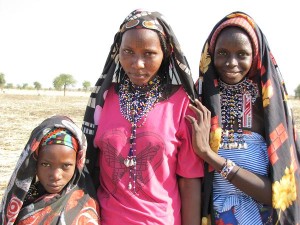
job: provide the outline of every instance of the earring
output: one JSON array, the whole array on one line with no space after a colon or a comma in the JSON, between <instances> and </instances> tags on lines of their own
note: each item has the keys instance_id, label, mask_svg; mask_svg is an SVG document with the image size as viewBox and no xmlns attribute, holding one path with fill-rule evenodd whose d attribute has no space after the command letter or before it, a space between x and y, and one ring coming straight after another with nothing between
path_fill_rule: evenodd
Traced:
<instances>
[{"instance_id":1,"label":"earring","mask_svg":"<svg viewBox=\"0 0 300 225\"><path fill-rule=\"evenodd\" d=\"M225 62L227 63L224 65L229 66L229 62Z\"/></svg>"}]
</instances>

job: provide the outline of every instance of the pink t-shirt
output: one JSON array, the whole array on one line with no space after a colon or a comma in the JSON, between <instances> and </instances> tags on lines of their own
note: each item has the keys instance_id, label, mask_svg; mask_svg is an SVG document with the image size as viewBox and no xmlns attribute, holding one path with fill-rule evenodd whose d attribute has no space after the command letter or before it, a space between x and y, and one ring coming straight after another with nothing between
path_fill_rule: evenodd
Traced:
<instances>
[{"instance_id":1,"label":"pink t-shirt","mask_svg":"<svg viewBox=\"0 0 300 225\"><path fill-rule=\"evenodd\" d=\"M129 152L129 141L131 133L131 126L128 120L126 120L120 112L119 99L118 95L112 86L109 90L106 97L105 105L101 111L98 127L95 139L95 143L100 150L99 158L100 170L100 180L101 186L97 192L101 208L101 213L102 225L113 225L128 224L133 225L142 224L169 225L181 225L180 207L181 208L180 198L177 180L177 175L188 178L203 177L203 162L193 151L191 140L191 129L190 124L185 118L185 114L192 114L192 111L188 108L189 100L187 95L181 86L168 100L162 101L156 104L154 108L148 113L146 120L142 127L137 128L136 141L136 155L137 159L136 174L136 191L135 195L128 187L129 181L129 169L123 164ZM144 119L143 117L138 124L143 123Z\"/></svg>"}]
</instances>

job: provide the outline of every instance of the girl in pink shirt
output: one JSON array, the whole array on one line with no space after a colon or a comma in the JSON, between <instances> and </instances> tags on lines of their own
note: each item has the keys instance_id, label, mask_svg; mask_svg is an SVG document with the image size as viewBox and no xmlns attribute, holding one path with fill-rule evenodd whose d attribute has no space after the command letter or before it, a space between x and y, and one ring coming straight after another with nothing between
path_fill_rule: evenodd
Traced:
<instances>
[{"instance_id":1,"label":"girl in pink shirt","mask_svg":"<svg viewBox=\"0 0 300 225\"><path fill-rule=\"evenodd\" d=\"M88 139L87 166L91 174L96 177L95 184L98 189L98 199L100 203L102 224L106 225L121 224L170 224L174 225L187 224L200 224L201 178L203 174L203 162L193 151L191 139L191 125L185 116L194 114L189 108L190 100L196 97L189 66L177 40L170 26L166 22L161 14L157 12L135 10L125 19L115 37L101 77L100 77L92 94L84 118L83 130Z\"/></svg>"}]
</instances>

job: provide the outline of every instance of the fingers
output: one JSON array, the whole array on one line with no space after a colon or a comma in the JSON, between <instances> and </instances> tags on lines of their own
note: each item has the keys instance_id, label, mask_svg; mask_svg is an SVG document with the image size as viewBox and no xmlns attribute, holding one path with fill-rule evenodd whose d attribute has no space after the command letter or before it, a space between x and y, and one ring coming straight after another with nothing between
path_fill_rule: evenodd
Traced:
<instances>
[{"instance_id":1,"label":"fingers","mask_svg":"<svg viewBox=\"0 0 300 225\"><path fill-rule=\"evenodd\" d=\"M190 107L194 112L197 116L197 118L200 124L203 121L210 121L211 119L211 113L197 98L195 101L196 107L192 105L190 105Z\"/></svg>"},{"instance_id":2,"label":"fingers","mask_svg":"<svg viewBox=\"0 0 300 225\"><path fill-rule=\"evenodd\" d=\"M189 115L186 115L185 119L186 118L195 128L195 126L197 123L196 119L193 117Z\"/></svg>"},{"instance_id":3,"label":"fingers","mask_svg":"<svg viewBox=\"0 0 300 225\"><path fill-rule=\"evenodd\" d=\"M202 114L206 117L210 117L211 116L211 112L197 99L196 98L195 102L197 106L198 109L202 112L204 113Z\"/></svg>"}]
</instances>

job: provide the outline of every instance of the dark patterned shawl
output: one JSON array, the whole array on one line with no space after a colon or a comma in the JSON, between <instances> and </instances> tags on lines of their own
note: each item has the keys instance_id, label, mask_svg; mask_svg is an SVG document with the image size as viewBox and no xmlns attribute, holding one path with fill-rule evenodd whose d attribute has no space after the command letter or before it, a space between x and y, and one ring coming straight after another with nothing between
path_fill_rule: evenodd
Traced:
<instances>
[{"instance_id":1,"label":"dark patterned shawl","mask_svg":"<svg viewBox=\"0 0 300 225\"><path fill-rule=\"evenodd\" d=\"M129 14L120 26L119 30L115 35L114 40L109 53L102 73L95 85L93 92L91 94L86 110L82 129L86 136L88 141L87 162L87 168L92 175L96 186L99 185L98 176L99 170L97 161L98 155L98 150L94 147L93 143L98 124L97 123L99 116L97 112L100 112L104 104L106 93L112 82L118 82L117 78L121 66L119 62L119 49L123 34L126 30L136 28L142 28L155 30L163 35L170 48L169 64L167 68L168 80L169 78L171 84L178 85L182 84L185 90L192 100L195 98L195 90L189 66L185 56L182 51L175 35L172 29L159 12L155 12L139 10L135 10ZM139 20L138 26L133 22L129 21ZM142 27L139 26L143 23ZM153 25L151 27L147 25Z\"/></svg>"},{"instance_id":2,"label":"dark patterned shawl","mask_svg":"<svg viewBox=\"0 0 300 225\"><path fill-rule=\"evenodd\" d=\"M200 64L200 76L196 84L203 103L212 113L211 143L213 143L212 148L217 151L219 147L221 122L220 105L220 97L217 78L219 78L213 65L213 50L216 38L215 33L219 33L224 27L231 26L238 26L247 32L250 37L254 51L253 65L248 75L250 79L256 82L261 89L263 105L265 133L265 136L268 148L268 153L271 167L272 195L272 202L274 210L274 216L273 221L277 222L276 224L300 224L300 169L299 164L300 154L299 141L291 109L288 104L288 98L286 88L277 64L268 45L266 38L256 23L246 14L242 12L233 12L225 17L217 23L211 32L203 48ZM203 217L207 216L211 212L212 186L213 172L209 172L207 164L204 186L204 196Z\"/></svg>"},{"instance_id":3,"label":"dark patterned shawl","mask_svg":"<svg viewBox=\"0 0 300 225\"><path fill-rule=\"evenodd\" d=\"M47 224L51 225L64 224L100 224L99 206L96 199L96 193L91 180L85 166L86 145L87 146L85 137L79 127L74 124L72 120L64 116L54 116L45 120L32 131L30 138L21 154L2 200L0 208L0 224L3 225L16 223L17 224ZM73 177L60 194L45 194L26 206L22 207L26 196L32 183L35 182L38 153L39 146L42 138L50 131L54 128L64 128L70 131L78 141L79 145L76 158L77 156L76 168Z\"/></svg>"}]
</instances>

